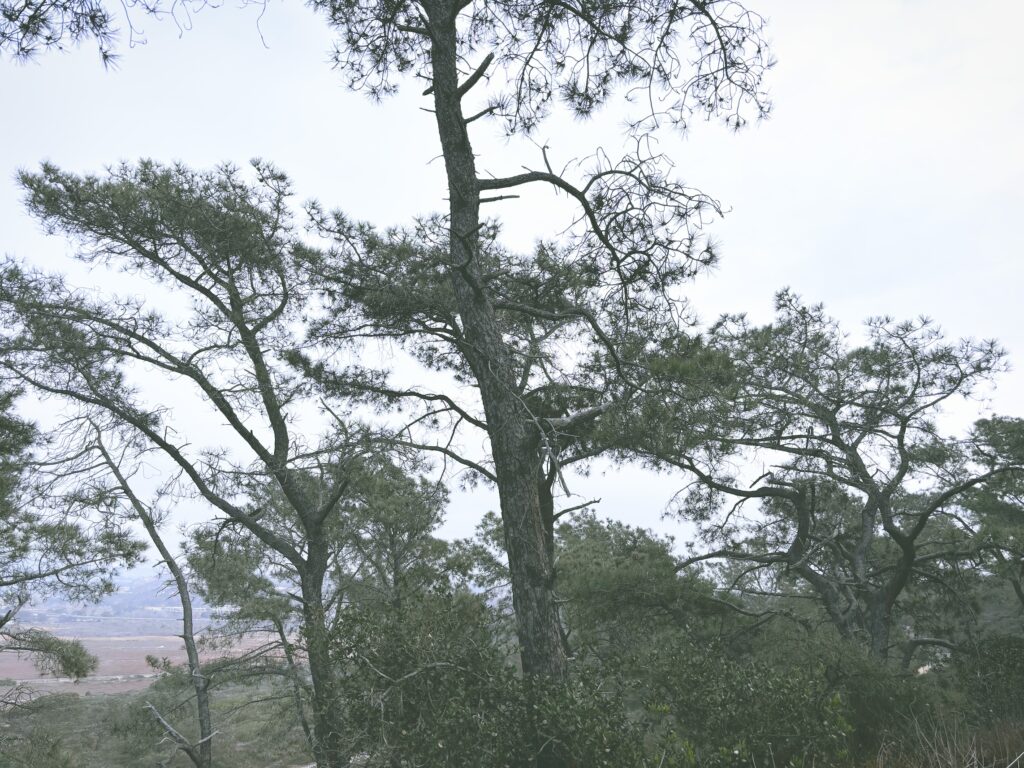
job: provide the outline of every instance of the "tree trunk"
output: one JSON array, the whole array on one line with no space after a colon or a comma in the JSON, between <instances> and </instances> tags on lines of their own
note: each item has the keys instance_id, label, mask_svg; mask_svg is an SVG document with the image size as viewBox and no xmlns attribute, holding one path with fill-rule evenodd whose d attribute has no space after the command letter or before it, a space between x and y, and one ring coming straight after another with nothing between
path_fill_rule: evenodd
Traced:
<instances>
[{"instance_id":1,"label":"tree trunk","mask_svg":"<svg viewBox=\"0 0 1024 768\"><path fill-rule=\"evenodd\" d=\"M870 602L867 614L867 630L869 637L871 655L880 661L884 661L888 659L891 624L891 608L883 595L879 595Z\"/></svg>"},{"instance_id":2,"label":"tree trunk","mask_svg":"<svg viewBox=\"0 0 1024 768\"><path fill-rule=\"evenodd\" d=\"M462 322L464 336L463 353L476 378L485 413L497 481L524 674L558 680L566 677L567 666L553 593L553 574L537 485L538 434L535 423L517 391L517 378L493 308L485 289L479 262L480 194L473 153L462 110L457 71L456 5L449 0L439 0L428 4L432 34L432 67L436 120L447 172L450 201L450 261L448 269Z\"/></svg>"},{"instance_id":3,"label":"tree trunk","mask_svg":"<svg viewBox=\"0 0 1024 768\"><path fill-rule=\"evenodd\" d=\"M212 768L212 740L214 735L209 703L209 679L202 673L198 651L195 639L191 597L184 575L157 532L154 522L149 515L143 515L142 520L144 525L162 557L175 582L183 612L183 628L182 637L184 642L191 680L196 696L196 707L200 738L197 751L189 754L198 768Z\"/></svg>"},{"instance_id":4,"label":"tree trunk","mask_svg":"<svg viewBox=\"0 0 1024 768\"><path fill-rule=\"evenodd\" d=\"M200 739L196 744L185 744L186 738L179 735L175 739L198 768L212 768L212 742L214 734L209 703L209 679L202 673L195 636L191 596L184 574L164 542L149 508L136 496L129 482L103 444L98 441L97 448L124 492L162 558L164 564L172 575L183 611L181 636L184 642L191 680L196 696L196 707Z\"/></svg>"},{"instance_id":5,"label":"tree trunk","mask_svg":"<svg viewBox=\"0 0 1024 768\"><path fill-rule=\"evenodd\" d=\"M461 106L457 65L456 4L448 0L436 0L427 4L432 34L432 68L435 114L447 175L450 201L449 274L462 322L464 338L462 350L475 377L485 413L500 502L505 546L510 570L513 602L524 675L537 679L561 681L567 677L567 663L553 590L553 564L548 550L537 481L538 435L535 422L517 391L517 378L493 308L486 291L479 262L480 193L473 152ZM568 764L558 748L539 735L537 768L560 768Z\"/></svg>"},{"instance_id":6,"label":"tree trunk","mask_svg":"<svg viewBox=\"0 0 1024 768\"><path fill-rule=\"evenodd\" d=\"M274 625L280 639L288 670L297 719L303 731L307 743L312 750L314 742L314 736L306 715L306 711L303 699L304 688L291 643L288 638L284 625L280 620L274 619Z\"/></svg>"},{"instance_id":7,"label":"tree trunk","mask_svg":"<svg viewBox=\"0 0 1024 768\"><path fill-rule=\"evenodd\" d=\"M311 678L313 721L313 753L317 768L342 768L348 765L348 756L342 736L342 719L339 706L334 667L330 651L330 642L322 596L323 581L326 570L326 558L319 557L310 534L310 551L307 567L300 575L303 604L303 629Z\"/></svg>"}]
</instances>

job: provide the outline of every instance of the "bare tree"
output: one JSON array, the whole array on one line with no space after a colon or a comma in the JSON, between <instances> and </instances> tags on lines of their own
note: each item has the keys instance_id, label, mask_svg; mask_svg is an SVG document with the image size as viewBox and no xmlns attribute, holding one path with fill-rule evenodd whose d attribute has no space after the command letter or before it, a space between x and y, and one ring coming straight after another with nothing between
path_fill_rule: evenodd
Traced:
<instances>
[{"instance_id":1,"label":"bare tree","mask_svg":"<svg viewBox=\"0 0 1024 768\"><path fill-rule=\"evenodd\" d=\"M145 457L146 445L133 445L130 440L116 451L104 443L104 429L89 419L87 428L86 443L75 455L76 462L85 464L85 471L89 473L89 483L98 495L117 498L127 509L127 514L140 522L160 556L160 562L170 574L182 609L182 638L186 653L190 681L194 692L197 718L199 726L199 739L192 741L173 728L155 707L148 705L156 718L181 751L185 753L197 768L211 768L214 736L210 706L210 680L201 665L193 616L193 600L184 572L158 530L167 515L152 504L147 504L132 485L131 480L141 469L137 460ZM131 458L132 465L125 466Z\"/></svg>"}]
</instances>

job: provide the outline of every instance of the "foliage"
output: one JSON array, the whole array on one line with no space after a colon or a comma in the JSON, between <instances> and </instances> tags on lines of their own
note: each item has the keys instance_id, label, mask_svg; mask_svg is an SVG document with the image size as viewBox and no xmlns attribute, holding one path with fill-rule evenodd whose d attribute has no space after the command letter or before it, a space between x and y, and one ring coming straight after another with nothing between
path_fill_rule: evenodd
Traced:
<instances>
[{"instance_id":1,"label":"foliage","mask_svg":"<svg viewBox=\"0 0 1024 768\"><path fill-rule=\"evenodd\" d=\"M37 435L34 426L20 419L13 413L14 401L19 393L15 390L0 390L0 506L6 515L9 508L15 504L26 453Z\"/></svg>"},{"instance_id":2,"label":"foliage","mask_svg":"<svg viewBox=\"0 0 1024 768\"><path fill-rule=\"evenodd\" d=\"M100 695L52 694L38 697L30 703L3 715L0 748L0 767L5 768L132 768L165 764L178 768L190 764L182 753L174 757L163 732L144 706L149 701L167 714L175 725L185 731L195 729L195 708L173 707L191 687L186 680L181 687L151 688L141 692ZM211 704L218 729L217 768L287 768L311 760L301 731L289 713L290 701L273 685L225 687Z\"/></svg>"},{"instance_id":3,"label":"foliage","mask_svg":"<svg viewBox=\"0 0 1024 768\"><path fill-rule=\"evenodd\" d=\"M695 575L679 574L672 539L659 537L649 531L610 520L600 520L592 513L583 513L560 525L558 531L558 590L565 600L569 626L581 633L616 624L628 625L636 632L638 627L656 627L666 622L693 621L721 612L728 604L716 603L711 584Z\"/></svg>"},{"instance_id":4,"label":"foliage","mask_svg":"<svg viewBox=\"0 0 1024 768\"><path fill-rule=\"evenodd\" d=\"M283 356L304 343L303 333L320 303L318 290L319 254L296 237L287 178L267 163L254 162L252 181L228 165L206 173L144 161L112 168L103 176L78 176L49 165L20 176L29 208L49 230L77 240L80 260L122 270L151 290L129 298L81 293L61 278L7 262L0 271L0 313L10 330L0 343L0 368L70 411L69 430L88 425L110 437L107 471L122 465L125 480L156 456L169 470L159 494L165 511L171 501L198 498L266 545L277 559L288 562L301 582L302 621L314 683L318 759L325 764L341 760L328 706L331 701L322 587L328 566L326 530L341 514L350 484L347 472L361 457L379 451L366 430L342 417L344 403L312 398L308 383L285 365ZM202 447L171 429L172 411L165 405L166 391L155 397L152 388L133 384L150 376L174 388L176 408L212 408L225 428ZM287 508L290 523L282 531L261 522L259 505L268 492ZM297 423L317 408L328 426L311 436Z\"/></svg>"},{"instance_id":5,"label":"foliage","mask_svg":"<svg viewBox=\"0 0 1024 768\"><path fill-rule=\"evenodd\" d=\"M812 594L841 634L861 641L881 658L902 641L896 619L908 589L923 584L955 593L954 564L976 555L973 531L964 525L963 504L971 490L1024 472L1019 456L989 449L994 432L983 422L962 439L942 434L935 420L945 402L974 395L1005 367L1003 351L993 342L947 341L930 320L898 323L887 317L868 321L866 344L853 345L821 306L807 306L786 290L777 296L777 320L769 326L753 327L742 317L725 317L700 344L730 362L709 380L691 366L674 364L678 353L670 347L654 366L639 418L621 424L624 448L642 453L655 467L679 467L696 478L678 513L701 524L705 548L687 561L688 566L714 560L749 564L731 591Z\"/></svg>"},{"instance_id":6,"label":"foliage","mask_svg":"<svg viewBox=\"0 0 1024 768\"><path fill-rule=\"evenodd\" d=\"M364 616L385 617L411 610L431 590L449 588L458 577L458 565L450 561L448 544L435 536L447 498L444 486L407 474L418 466L415 462L403 467L380 455L351 463L347 470L348 488L337 514L326 520L316 545L329 565L320 586L323 638L331 646L324 651L332 686L331 700L338 708L337 721L346 724L342 735L348 752L359 751L345 708L357 698L346 670L353 648L364 654L378 641L377 632L398 633L401 623L391 622L372 631L366 628ZM304 724L308 710L316 711L309 676L302 663L316 639L308 618L309 607L300 572L292 561L267 548L258 537L230 520L218 520L194 530L187 559L198 589L208 603L217 608L227 634L251 633L267 642L251 652L241 665L210 670L209 674L229 680L239 675L282 680L291 686L295 715ZM252 487L253 508L265 529L283 537L293 536L300 522L273 485ZM370 634L356 642L361 627Z\"/></svg>"},{"instance_id":7,"label":"foliage","mask_svg":"<svg viewBox=\"0 0 1024 768\"><path fill-rule=\"evenodd\" d=\"M15 0L1 0L0 5L0 52L17 59L29 58L41 50L66 47L88 39L95 40L104 61L111 61L114 26L113 18L109 10L95 0L64 0L46 4L19 2Z\"/></svg>"},{"instance_id":8,"label":"foliage","mask_svg":"<svg viewBox=\"0 0 1024 768\"><path fill-rule=\"evenodd\" d=\"M32 453L42 441L33 425L18 418L13 409L18 390L0 388L0 652L15 652L29 656L42 672L79 679L95 670L98 661L78 641L60 638L40 629L20 627L17 622L18 613L35 595L59 593L76 600L98 600L113 589L112 577L117 565L134 563L143 548L118 521L104 518L102 506L57 493L33 470L36 460ZM0 695L0 707L9 702L7 694Z\"/></svg>"},{"instance_id":9,"label":"foliage","mask_svg":"<svg viewBox=\"0 0 1024 768\"><path fill-rule=\"evenodd\" d=\"M1024 638L1020 635L992 635L963 646L952 658L953 666L959 683L966 697L971 713L979 722L987 724L1003 722L1024 722L1024 698L1020 695L1024 687Z\"/></svg>"},{"instance_id":10,"label":"foliage","mask_svg":"<svg viewBox=\"0 0 1024 768\"><path fill-rule=\"evenodd\" d=\"M744 658L722 644L696 645L679 638L674 641L665 638L642 659L648 669L646 703L649 718L660 715L669 719L674 729L692 744L702 765L729 765L736 762L763 764L796 765L824 759L837 764L846 759L849 728L840 696L830 689L819 667L804 658L792 664L755 655Z\"/></svg>"},{"instance_id":11,"label":"foliage","mask_svg":"<svg viewBox=\"0 0 1024 768\"><path fill-rule=\"evenodd\" d=\"M452 289L458 322L407 326L398 334L441 337L463 357L482 405L482 418L443 393L390 387L389 396L419 400L429 420L438 401L454 424L451 439L416 444L451 457L494 481L500 497L504 540L523 669L527 676L566 681L568 667L554 586L554 500L566 448L578 442L603 413L621 404L635 388L620 362L642 359L645 319L653 315L679 323L679 304L673 289L715 261L715 252L700 231L706 217L721 211L717 202L673 177L668 159L654 150L650 135L661 121L683 126L694 111L740 127L747 112L766 115L769 103L760 82L770 60L762 35L763 21L736 2L593 4L428 1L391 3L324 0L313 4L339 33L335 62L353 86L375 97L393 91L402 75L427 79L448 182L449 213L436 239L437 261ZM628 152L618 161L599 150L588 161L556 174L545 146L540 152L543 168L503 177L478 170L468 126L479 118L499 117L510 134L532 132L557 100L583 118L621 91L647 94L633 102L651 106L633 122ZM565 194L579 207L564 246L538 248L536 258L524 260L531 279L551 263L556 273L569 274L574 265L591 283L582 301L540 291L524 303L501 292L502 278L515 270L515 260L489 249L489 226L481 217L481 204L510 197L504 191L534 183ZM566 329L591 343L605 375L591 389L564 376L564 366L545 366L550 349ZM450 447L463 420L487 431L493 471ZM538 745L544 768L566 764L549 746ZM520 355L514 328L530 329L525 356ZM574 461L601 453L605 445L567 453ZM366 331L390 338L395 331L369 323ZM467 104L483 91L489 91L482 110ZM576 395L581 393L591 407L577 408ZM490 281L495 256L499 280ZM554 415L538 405L557 404Z\"/></svg>"},{"instance_id":12,"label":"foliage","mask_svg":"<svg viewBox=\"0 0 1024 768\"><path fill-rule=\"evenodd\" d=\"M1010 585L1018 601L1018 617L1024 620L1024 477L1015 474L1005 475L972 490L964 502L975 524L972 530L982 562L1002 580ZM994 417L977 421L976 429L980 439L976 451L990 459L1021 462L1024 458L1024 419L1003 417Z\"/></svg>"},{"instance_id":13,"label":"foliage","mask_svg":"<svg viewBox=\"0 0 1024 768\"><path fill-rule=\"evenodd\" d=\"M0 629L13 620L32 594L59 593L78 600L96 599L112 591L111 577L116 565L136 562L142 547L118 522L103 515L103 507L92 499L65 494L48 482L44 472L40 471L38 453L45 453L46 442L39 435L35 426L19 418L15 412L15 401L20 392L0 383L0 612Z\"/></svg>"},{"instance_id":14,"label":"foliage","mask_svg":"<svg viewBox=\"0 0 1024 768\"><path fill-rule=\"evenodd\" d=\"M874 754L884 738L902 739L907 718L953 711L934 676L909 676L871 657L857 643L844 640L803 600L748 595L740 599L679 565L669 541L642 530L585 515L559 529L558 586L572 631L569 639L579 665L618 690L618 695L642 720L649 739L666 736L700 765L777 765L848 764Z\"/></svg>"},{"instance_id":15,"label":"foliage","mask_svg":"<svg viewBox=\"0 0 1024 768\"><path fill-rule=\"evenodd\" d=\"M515 676L494 644L487 620L486 607L470 594L420 594L403 601L400 610L389 604L370 603L357 606L346 614L342 634L336 638L337 658L346 659L344 683L350 721L364 734L358 747L383 760L403 758L414 760L414 764L469 764L481 758L480 746L493 743L497 752L507 745L502 715L509 708L503 699Z\"/></svg>"},{"instance_id":16,"label":"foliage","mask_svg":"<svg viewBox=\"0 0 1024 768\"><path fill-rule=\"evenodd\" d=\"M12 650L31 656L37 668L43 673L79 679L88 675L95 671L98 665L98 659L87 651L80 641L57 637L50 633L39 629L23 629L0 634L4 644L3 650Z\"/></svg>"},{"instance_id":17,"label":"foliage","mask_svg":"<svg viewBox=\"0 0 1024 768\"><path fill-rule=\"evenodd\" d=\"M437 590L408 599L399 608L368 603L347 613L338 656L347 659L344 684L349 722L364 734L358 748L384 764L397 760L410 765L477 766L491 768L532 764L531 744L550 742L578 765L603 766L642 765L643 741L616 695L594 678L580 678L568 687L526 681L511 664L504 646L496 641L492 614L480 598L469 593Z\"/></svg>"},{"instance_id":18,"label":"foliage","mask_svg":"<svg viewBox=\"0 0 1024 768\"><path fill-rule=\"evenodd\" d=\"M384 233L310 206L315 230L336 244L324 255L296 236L287 178L268 164L256 163L254 184L228 166L206 173L148 162L82 178L50 166L20 176L30 209L49 230L75 238L86 262L113 265L185 299L181 316L140 299L85 295L57 277L6 264L0 273L1 365L7 377L78 408L75 420L111 434L136 468L158 451L174 468L163 499L201 498L222 515L192 536L190 562L195 581L233 629L274 631L271 660L255 652L246 670L267 687L239 701L274 700L268 721L298 722L319 766L340 766L356 753L389 765L544 766L841 765L870 754L884 737L914 743L924 716L944 715L934 678L903 675L886 660L902 644L907 667L920 646L952 666L939 675L987 721L1019 717L1020 637L991 635L975 606L998 577L1010 584L1024 607L1024 549L1020 523L1024 421L993 416L959 439L939 430L937 413L951 399L972 396L1006 365L995 342L947 342L931 321L870 320L865 344L853 345L821 308L779 293L776 322L762 328L729 316L695 339L678 288L717 259L701 228L720 204L676 179L651 140L661 122L684 127L693 115L720 116L733 128L770 110L761 79L770 63L761 18L733 0L606 3L311 0L339 36L334 61L353 87L381 97L408 74L429 81L449 186L450 214ZM52 467L49 483L25 495L21 483L31 429L7 414L14 392L0 394L0 582L16 605L0 619L0 640L38 654L55 670L84 675L94 663L78 645L36 632L4 630L41 576L80 596L102 593L109 563L138 554L116 527L88 528L87 511L112 512L118 500L101 481L66 484ZM671 540L586 514L555 529L564 468L613 449L698 479L676 512L700 524L701 548L680 559ZM556 175L545 145L540 169L504 176L477 171L468 125L495 116L509 134L533 132L557 102L584 118L624 90L642 107L627 127L632 149L616 161L602 151ZM61 0L41 6L0 0L0 51L19 57L92 37L109 57L112 18L100 0ZM446 497L444 487L413 477L423 465L395 459L394 447L438 454L498 487L502 517L485 519L486 541L449 546L434 535ZM535 182L567 194L579 207L566 239L519 257L500 248L498 225L480 219L480 205ZM204 451L172 431L172 412L132 385L140 368L187 387L231 430L230 439ZM340 362L334 353L369 336L397 341L427 368L449 374L462 392L392 384L389 372ZM418 410L383 449L345 410L357 400L390 417L413 402ZM31 731L19 753L31 762L63 761L66 751L49 733ZM460 446L469 427L487 432L490 457L473 457ZM518 625L518 669L501 603L508 582ZM148 693L167 704L186 677L170 673ZM135 704L117 720L124 736L145 730ZM300 426L312 407L330 427L310 439ZM494 604L467 588L470 576L499 595ZM464 102L484 92L479 112L464 112ZM141 6L148 14L168 11L160 1Z\"/></svg>"},{"instance_id":19,"label":"foliage","mask_svg":"<svg viewBox=\"0 0 1024 768\"><path fill-rule=\"evenodd\" d=\"M27 738L3 745L4 764L8 768L80 768L81 762L64 746L65 740L62 736L45 730L37 729L31 731Z\"/></svg>"},{"instance_id":20,"label":"foliage","mask_svg":"<svg viewBox=\"0 0 1024 768\"><path fill-rule=\"evenodd\" d=\"M352 605L367 602L400 603L405 597L445 582L450 569L447 544L434 535L442 520L447 493L443 486L406 473L406 469L381 455L348 464L346 496L336 514L326 519L316 546L322 547L329 565L321 591L330 626L345 624L344 614ZM290 633L302 625L301 575L293 562L268 547L253 532L229 519L219 519L193 529L186 557L196 588L206 602L217 609L225 627L235 631L278 632L278 627ZM302 525L276 486L258 480L248 487L254 516L258 514L262 527L286 540ZM313 487L313 476L304 478Z\"/></svg>"}]
</instances>

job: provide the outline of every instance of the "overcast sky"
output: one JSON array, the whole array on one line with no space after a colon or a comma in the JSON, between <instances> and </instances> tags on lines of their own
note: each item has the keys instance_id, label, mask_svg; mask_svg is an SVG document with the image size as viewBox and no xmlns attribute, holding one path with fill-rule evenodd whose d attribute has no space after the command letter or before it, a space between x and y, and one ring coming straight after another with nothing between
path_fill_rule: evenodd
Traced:
<instances>
[{"instance_id":1,"label":"overcast sky","mask_svg":"<svg viewBox=\"0 0 1024 768\"><path fill-rule=\"evenodd\" d=\"M939 0L749 0L749 7L765 15L778 66L767 76L775 107L770 119L737 135L715 124L694 124L686 136L664 142L684 180L721 200L730 213L711 228L725 255L719 269L693 285L692 298L702 317L745 310L758 322L770 320L772 295L785 285L826 306L852 331L868 315L933 316L951 336L998 337L1008 349L1016 371L1003 377L988 410L1024 416L1024 330L1021 295L1024 222L1024 79L1019 66L1019 31L1024 25L1024 2L986 0L968 3ZM227 7L199 12L182 35L171 21L138 20L149 42L129 48L122 40L119 68L105 72L93 47L45 55L27 64L0 63L0 90L5 108L0 146L0 249L58 269L69 247L43 235L21 208L13 174L47 159L73 171L98 171L109 163L146 157L203 167L266 157L292 176L299 201L312 198L379 225L407 223L413 215L445 209L443 175L432 119L417 82L381 105L349 92L327 63L332 37L323 22L298 3L271 3L257 22L258 9ZM601 512L670 531L658 518L680 478L652 478L631 470L575 482L574 491L603 498ZM487 211L503 217L508 242L519 249L560 229L565 208L539 195ZM596 141L615 143L619 112L614 104L588 126L557 120L541 128L536 138L566 162ZM473 138L484 168L500 173L535 159L530 145L506 142L493 127L478 123ZM459 497L452 506L448 532L468 534L490 498Z\"/></svg>"}]
</instances>

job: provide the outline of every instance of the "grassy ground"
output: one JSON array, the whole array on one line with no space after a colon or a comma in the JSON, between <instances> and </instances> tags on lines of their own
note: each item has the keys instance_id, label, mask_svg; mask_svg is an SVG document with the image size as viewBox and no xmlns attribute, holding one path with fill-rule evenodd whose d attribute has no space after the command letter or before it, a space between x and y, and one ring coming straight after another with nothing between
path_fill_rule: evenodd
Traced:
<instances>
[{"instance_id":1,"label":"grassy ground","mask_svg":"<svg viewBox=\"0 0 1024 768\"><path fill-rule=\"evenodd\" d=\"M164 765L174 768L192 765L183 754L173 755L173 746L164 739L161 731L144 705L150 701L186 733L196 733L185 706L175 711L174 704L184 698L181 692L157 684L142 693L107 695L84 695L61 693L43 696L0 716L0 768L139 768ZM308 765L311 761L300 730L295 725L290 700L272 688L220 689L214 698L215 748L215 764L220 768L285 768ZM260 699L258 703L242 706L252 698Z\"/></svg>"}]
</instances>

